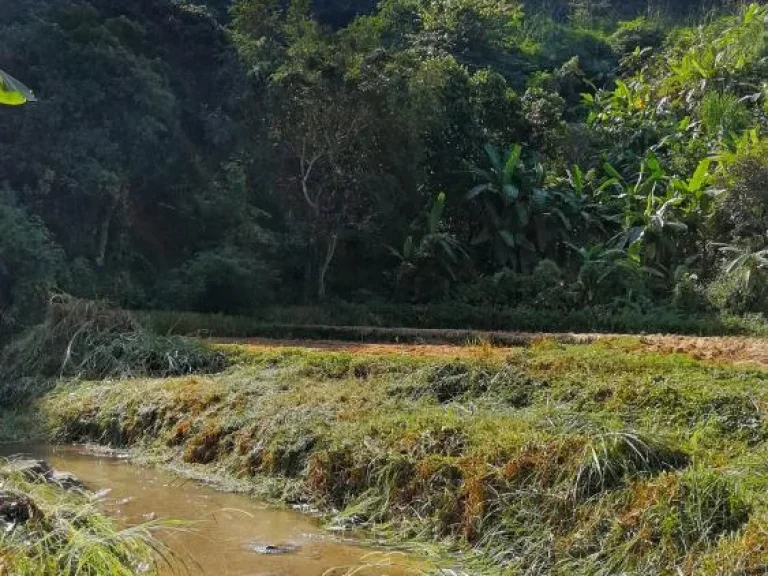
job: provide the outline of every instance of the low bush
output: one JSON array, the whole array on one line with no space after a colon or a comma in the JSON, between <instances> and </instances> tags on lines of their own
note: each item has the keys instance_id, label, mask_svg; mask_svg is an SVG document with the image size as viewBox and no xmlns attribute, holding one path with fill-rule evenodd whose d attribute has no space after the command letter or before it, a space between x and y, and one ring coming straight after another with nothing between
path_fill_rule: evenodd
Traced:
<instances>
[{"instance_id":1,"label":"low bush","mask_svg":"<svg viewBox=\"0 0 768 576\"><path fill-rule=\"evenodd\" d=\"M630 21L621 22L616 30L609 38L609 42L614 51L620 55L625 55L630 54L637 49L654 48L660 47L664 41L665 37L665 33L659 23L644 17L639 17Z\"/></svg>"},{"instance_id":2,"label":"low bush","mask_svg":"<svg viewBox=\"0 0 768 576\"><path fill-rule=\"evenodd\" d=\"M273 299L278 279L276 272L262 260L250 252L231 247L201 252L182 266L170 272L167 279L158 286L159 301L163 306L205 312L223 312L234 313L256 309Z\"/></svg>"},{"instance_id":3,"label":"low bush","mask_svg":"<svg viewBox=\"0 0 768 576\"><path fill-rule=\"evenodd\" d=\"M749 287L738 274L729 274L722 272L707 286L706 296L712 307L724 313L745 316L749 313L765 313L768 309L768 285L758 284Z\"/></svg>"}]
</instances>

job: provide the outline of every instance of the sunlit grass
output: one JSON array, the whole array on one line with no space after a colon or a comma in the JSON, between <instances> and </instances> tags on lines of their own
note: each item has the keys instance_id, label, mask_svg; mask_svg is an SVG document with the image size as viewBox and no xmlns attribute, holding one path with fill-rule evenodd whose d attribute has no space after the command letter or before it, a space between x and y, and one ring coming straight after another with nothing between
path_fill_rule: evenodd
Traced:
<instances>
[{"instance_id":1,"label":"sunlit grass","mask_svg":"<svg viewBox=\"0 0 768 576\"><path fill-rule=\"evenodd\" d=\"M285 500L307 500L364 530L373 543L432 543L435 555L462 552L461 561L475 572L494 574L568 574L665 573L669 568L687 574L718 574L716 558L751 570L768 559L756 542L767 524L765 451L768 446L768 372L760 368L697 361L683 354L648 353L637 340L627 339L572 346L546 339L502 354L485 352L454 358L359 354L288 349L258 351L229 347L239 364L220 375L179 378L63 384L41 405L53 428L63 440L91 440L138 448L197 470L212 470L250 481L261 495Z\"/></svg>"},{"instance_id":2,"label":"sunlit grass","mask_svg":"<svg viewBox=\"0 0 768 576\"><path fill-rule=\"evenodd\" d=\"M6 528L0 535L0 573L17 576L130 576L140 573L152 574L170 553L156 537L158 532L182 528L171 522L150 522L122 528L99 510L98 503L85 494L64 491L61 487L43 482L35 482L16 472L8 464L0 464L1 491L8 497L22 502L31 512L31 518Z\"/></svg>"}]
</instances>

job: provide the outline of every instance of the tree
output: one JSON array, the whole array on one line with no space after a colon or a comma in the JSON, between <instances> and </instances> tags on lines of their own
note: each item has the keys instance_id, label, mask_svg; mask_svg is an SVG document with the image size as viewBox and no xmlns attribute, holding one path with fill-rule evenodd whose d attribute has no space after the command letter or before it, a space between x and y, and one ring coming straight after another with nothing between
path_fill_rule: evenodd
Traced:
<instances>
[{"instance_id":1,"label":"tree","mask_svg":"<svg viewBox=\"0 0 768 576\"><path fill-rule=\"evenodd\" d=\"M225 33L210 17L183 4L133 2L126 0L33 0L4 7L0 25L0 59L4 67L21 70L45 97L23 114L4 114L0 142L0 172L30 213L40 218L72 263L77 262L77 275L66 288L86 296L107 296L127 305L146 305L161 270L173 268L222 236L224 231L208 228L199 197L206 192L239 145L239 129L232 120L235 103L242 93L234 52Z\"/></svg>"},{"instance_id":2,"label":"tree","mask_svg":"<svg viewBox=\"0 0 768 576\"><path fill-rule=\"evenodd\" d=\"M55 283L62 256L60 249L52 242L49 234L39 219L32 216L5 191L0 193L0 344L4 340L4 336L38 319L44 308L44 302Z\"/></svg>"}]
</instances>

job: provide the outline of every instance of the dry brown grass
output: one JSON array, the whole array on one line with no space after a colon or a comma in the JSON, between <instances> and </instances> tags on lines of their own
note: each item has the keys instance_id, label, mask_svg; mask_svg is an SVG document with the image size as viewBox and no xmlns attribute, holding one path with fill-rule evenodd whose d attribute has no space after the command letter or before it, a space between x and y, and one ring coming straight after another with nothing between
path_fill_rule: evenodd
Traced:
<instances>
[{"instance_id":1,"label":"dry brown grass","mask_svg":"<svg viewBox=\"0 0 768 576\"><path fill-rule=\"evenodd\" d=\"M762 338L730 337L705 337L701 338L677 336L653 336L640 338L647 350L662 353L679 353L686 354L696 359L721 363L750 363L768 368L768 339Z\"/></svg>"},{"instance_id":2,"label":"dry brown grass","mask_svg":"<svg viewBox=\"0 0 768 576\"><path fill-rule=\"evenodd\" d=\"M651 352L666 354L685 354L697 360L719 363L750 364L768 368L768 339L748 337L699 337L652 335L639 337L616 335L576 334L555 334L519 333L520 346L543 347L557 346L563 343L586 344L598 341L602 344L640 353ZM421 357L476 359L504 358L520 347L502 346L492 346L487 339L478 344L457 345L451 344L407 344L351 342L328 340L275 340L260 338L240 339L215 339L219 344L240 345L254 351L273 351L288 348L299 348L307 350L345 352L355 355L403 355Z\"/></svg>"}]
</instances>

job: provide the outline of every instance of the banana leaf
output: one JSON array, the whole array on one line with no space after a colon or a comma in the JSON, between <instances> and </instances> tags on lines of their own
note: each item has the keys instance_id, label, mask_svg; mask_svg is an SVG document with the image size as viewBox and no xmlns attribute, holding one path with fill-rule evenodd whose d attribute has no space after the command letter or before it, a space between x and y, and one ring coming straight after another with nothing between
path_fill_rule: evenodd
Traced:
<instances>
[{"instance_id":1,"label":"banana leaf","mask_svg":"<svg viewBox=\"0 0 768 576\"><path fill-rule=\"evenodd\" d=\"M5 105L16 106L31 102L37 101L31 90L10 75L0 69L0 104Z\"/></svg>"}]
</instances>

